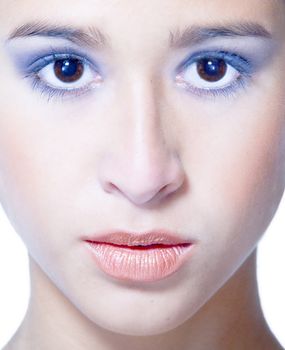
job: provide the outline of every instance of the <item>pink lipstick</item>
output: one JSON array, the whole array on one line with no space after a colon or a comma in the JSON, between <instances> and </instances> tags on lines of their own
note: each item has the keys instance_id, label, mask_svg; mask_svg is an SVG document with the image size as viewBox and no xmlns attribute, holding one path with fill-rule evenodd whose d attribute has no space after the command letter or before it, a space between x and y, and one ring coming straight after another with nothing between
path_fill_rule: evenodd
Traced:
<instances>
[{"instance_id":1,"label":"pink lipstick","mask_svg":"<svg viewBox=\"0 0 285 350\"><path fill-rule=\"evenodd\" d=\"M119 231L121 232L114 232L90 238L84 238L85 243L97 265L101 270L110 276L122 280L126 280L148 282L160 280L176 272L185 262L189 257L192 251L193 243L179 237L166 231L153 231L141 234L137 234Z\"/></svg>"}]
</instances>

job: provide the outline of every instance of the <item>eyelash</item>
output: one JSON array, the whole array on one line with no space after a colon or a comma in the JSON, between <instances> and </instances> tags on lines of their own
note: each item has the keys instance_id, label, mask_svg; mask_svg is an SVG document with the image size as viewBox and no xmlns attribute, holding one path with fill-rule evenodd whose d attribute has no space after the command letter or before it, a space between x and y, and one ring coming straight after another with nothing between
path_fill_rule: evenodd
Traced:
<instances>
[{"instance_id":1,"label":"eyelash","mask_svg":"<svg viewBox=\"0 0 285 350\"><path fill-rule=\"evenodd\" d=\"M178 66L176 73L177 77L179 75L193 64L197 63L199 59L211 58L224 60L225 63L235 69L239 74L239 76L233 83L221 88L198 88L185 81L180 81L178 85L183 87L187 92L198 96L199 97L231 97L242 88L246 87L252 76L253 68L251 62L238 54L225 51L201 51L188 58ZM98 73L98 68L87 58L81 54L76 54L68 50L64 53L58 53L58 51L51 48L51 52L49 54L38 59L29 66L28 72L26 72L25 77L31 79L32 90L39 90L41 95L45 95L48 101L54 98L78 97L90 91L90 87L88 88L85 87L72 89L54 88L43 82L43 81L38 75L41 70L50 64L54 63L58 60L69 59L78 59L84 66L85 69L87 65L97 73Z\"/></svg>"},{"instance_id":2,"label":"eyelash","mask_svg":"<svg viewBox=\"0 0 285 350\"><path fill-rule=\"evenodd\" d=\"M251 61L235 53L224 51L202 51L197 53L184 61L178 68L176 72L177 76L181 77L181 72L185 71L188 68L194 63L198 63L198 60L207 58L216 59L220 59L224 61L226 65L231 67L236 70L239 74L238 78L234 80L233 83L220 88L198 88L182 80L178 81L178 85L182 86L186 91L199 97L207 97L212 98L219 97L223 97L227 98L232 97L241 89L246 88L252 77L253 70L253 65Z\"/></svg>"},{"instance_id":3,"label":"eyelash","mask_svg":"<svg viewBox=\"0 0 285 350\"><path fill-rule=\"evenodd\" d=\"M90 88L86 88L85 86L81 88L71 88L67 89L61 88L54 88L43 82L39 76L39 72L50 64L54 63L59 60L70 59L77 59L83 64L85 72L86 66L88 66L98 74L99 70L88 58L83 55L72 52L68 49L63 49L64 53L58 53L58 50L51 48L49 54L42 55L42 57L35 60L30 64L28 69L25 73L24 78L27 78L31 80L32 89L40 92L40 94L47 97L48 102L54 98L64 99L66 97L78 97L89 92L90 92Z\"/></svg>"}]
</instances>

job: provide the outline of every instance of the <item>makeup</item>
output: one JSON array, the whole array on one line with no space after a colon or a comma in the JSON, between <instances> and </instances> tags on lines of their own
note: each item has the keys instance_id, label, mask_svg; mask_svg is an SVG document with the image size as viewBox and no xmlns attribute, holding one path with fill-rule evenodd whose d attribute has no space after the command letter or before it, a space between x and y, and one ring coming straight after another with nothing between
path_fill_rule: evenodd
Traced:
<instances>
[{"instance_id":1,"label":"makeup","mask_svg":"<svg viewBox=\"0 0 285 350\"><path fill-rule=\"evenodd\" d=\"M276 43L271 39L252 37L237 37L231 38L224 37L218 38L213 37L201 43L182 49L176 59L170 75L175 85L191 97L206 98L234 97L238 92L242 92L248 88L263 66L269 65L271 59L274 55ZM99 51L91 51L78 46L73 43L68 43L61 38L31 37L26 39L20 38L8 41L6 46L12 57L18 71L23 79L27 79L32 89L38 92L49 101L51 99L68 100L91 93L100 86L102 81L110 78L106 73L107 59L100 56ZM63 86L61 82L56 80L54 73L54 66L65 60L72 60L77 59L84 68L82 79L78 79L76 86L67 83ZM197 68L201 62L210 62L210 60L215 61L219 60L226 68L225 77L210 83L197 74ZM95 79L87 84L82 83L87 79L85 72L93 72ZM43 69L48 79L41 78ZM98 77L100 77L100 84L97 84Z\"/></svg>"},{"instance_id":2,"label":"makeup","mask_svg":"<svg viewBox=\"0 0 285 350\"><path fill-rule=\"evenodd\" d=\"M84 241L92 257L96 264L103 272L112 277L120 280L124 280L144 282L153 282L163 279L179 270L192 254L194 242L189 242L163 231L153 231L142 234L136 234L124 232L112 233L91 239L85 239Z\"/></svg>"}]
</instances>

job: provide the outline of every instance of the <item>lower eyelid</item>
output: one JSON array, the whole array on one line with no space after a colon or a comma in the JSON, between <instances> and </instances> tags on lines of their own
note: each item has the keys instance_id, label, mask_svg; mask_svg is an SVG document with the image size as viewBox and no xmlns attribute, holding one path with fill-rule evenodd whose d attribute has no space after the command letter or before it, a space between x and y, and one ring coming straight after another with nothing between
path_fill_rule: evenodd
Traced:
<instances>
[{"instance_id":1,"label":"lower eyelid","mask_svg":"<svg viewBox=\"0 0 285 350\"><path fill-rule=\"evenodd\" d=\"M236 70L239 75L232 82L225 86L219 87L212 87L214 88L206 87L199 87L192 84L183 79L183 68L180 71L176 77L175 81L178 86L188 93L195 96L199 98L206 98L231 97L236 95L240 91L245 91L251 81L253 76L252 71L249 66L244 69L239 70L232 66Z\"/></svg>"},{"instance_id":2,"label":"lower eyelid","mask_svg":"<svg viewBox=\"0 0 285 350\"><path fill-rule=\"evenodd\" d=\"M85 90L81 88L67 89L49 86L48 83L42 82L40 78L36 75L49 64L51 64L58 60L66 58L73 58L78 59L84 63L84 64L88 65L98 73L97 67L94 67L94 65L84 58L77 55L71 54L56 54L52 54L48 56L43 57L34 62L29 67L26 73L25 77L37 80L33 87L36 89L40 89L42 93L45 92L45 85L47 85L46 89L51 93L52 89L54 90L54 95L56 90L62 90L58 93L63 95L65 90L66 95L78 94L81 90ZM223 53L223 55L220 53L215 55L215 52L205 52L198 55L193 56L185 62L180 65L180 70L182 71L187 68L187 65L194 64L200 58L205 58L209 56L220 58L223 58L227 64L231 65L234 69L238 70L244 78L249 77L252 70L251 65L247 60L241 57L239 59L237 55L232 55L230 64ZM229 87L224 89L218 88L217 89L213 88L217 92L202 92L203 89L195 88L190 89L188 86L187 90L194 93L202 95L203 93L208 94L219 94L218 90L225 92ZM234 88L238 89L238 84L242 86L242 82L237 81L233 84L232 91Z\"/></svg>"}]
</instances>

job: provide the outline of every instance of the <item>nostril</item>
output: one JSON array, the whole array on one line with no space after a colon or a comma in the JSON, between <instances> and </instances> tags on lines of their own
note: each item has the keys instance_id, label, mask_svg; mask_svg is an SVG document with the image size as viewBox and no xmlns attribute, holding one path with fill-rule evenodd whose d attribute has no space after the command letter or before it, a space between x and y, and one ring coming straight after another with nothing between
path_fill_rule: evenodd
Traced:
<instances>
[{"instance_id":1,"label":"nostril","mask_svg":"<svg viewBox=\"0 0 285 350\"><path fill-rule=\"evenodd\" d=\"M164 185L158 192L158 193L162 193L167 189L168 185Z\"/></svg>"},{"instance_id":2,"label":"nostril","mask_svg":"<svg viewBox=\"0 0 285 350\"><path fill-rule=\"evenodd\" d=\"M105 185L105 191L109 193L116 191L119 191L119 188L117 186L110 182L107 182Z\"/></svg>"},{"instance_id":3,"label":"nostril","mask_svg":"<svg viewBox=\"0 0 285 350\"><path fill-rule=\"evenodd\" d=\"M109 194L124 196L130 201L136 205L140 205L145 204L155 199L160 201L167 197L172 193L175 193L181 186L184 181L184 171L179 159L176 155L169 158L161 157L158 160L158 154L155 159L143 158L139 158L134 162L128 161L128 165L124 159L120 161L120 157L115 161L111 158L101 166L99 180L104 191ZM154 158L153 154L150 155Z\"/></svg>"}]
</instances>

